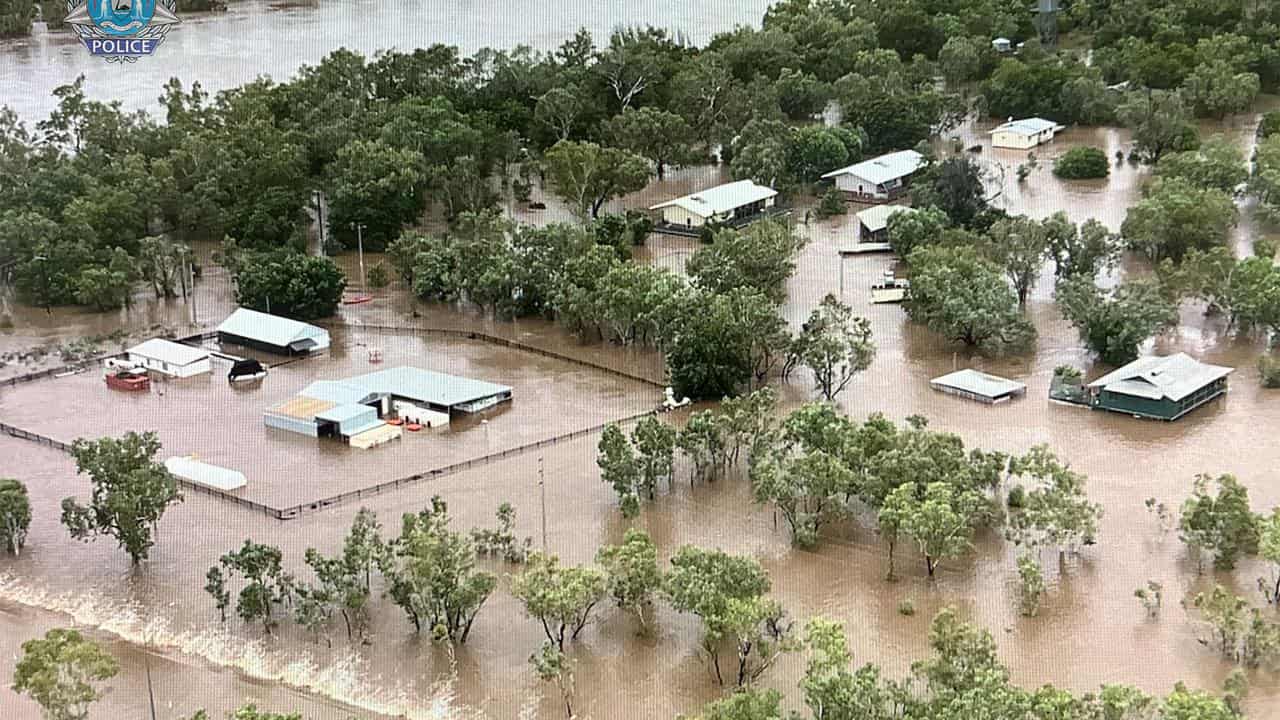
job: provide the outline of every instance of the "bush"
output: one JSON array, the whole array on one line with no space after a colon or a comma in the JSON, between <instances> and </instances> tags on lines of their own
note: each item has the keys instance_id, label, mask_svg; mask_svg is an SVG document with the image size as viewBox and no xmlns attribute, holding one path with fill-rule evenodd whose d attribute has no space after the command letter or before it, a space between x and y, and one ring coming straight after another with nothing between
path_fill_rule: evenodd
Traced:
<instances>
[{"instance_id":1,"label":"bush","mask_svg":"<svg viewBox=\"0 0 1280 720\"><path fill-rule=\"evenodd\" d=\"M909 617L915 615L915 609L913 603L909 600L904 600L899 603L898 608L899 614Z\"/></svg>"},{"instance_id":2,"label":"bush","mask_svg":"<svg viewBox=\"0 0 1280 720\"><path fill-rule=\"evenodd\" d=\"M370 268L367 274L367 280L369 285L374 288L379 289L387 287L390 282L390 276L385 263L380 263Z\"/></svg>"},{"instance_id":3,"label":"bush","mask_svg":"<svg viewBox=\"0 0 1280 720\"><path fill-rule=\"evenodd\" d=\"M1280 360L1266 355L1259 357L1258 365L1262 386L1271 389L1280 388Z\"/></svg>"},{"instance_id":4,"label":"bush","mask_svg":"<svg viewBox=\"0 0 1280 720\"><path fill-rule=\"evenodd\" d=\"M1280 134L1280 110L1267 112L1263 115L1259 130L1260 138L1267 138L1273 135Z\"/></svg>"},{"instance_id":5,"label":"bush","mask_svg":"<svg viewBox=\"0 0 1280 720\"><path fill-rule=\"evenodd\" d=\"M1015 510L1024 508L1026 500L1026 491L1022 485L1015 485L1009 489L1006 503L1008 507Z\"/></svg>"},{"instance_id":6,"label":"bush","mask_svg":"<svg viewBox=\"0 0 1280 720\"><path fill-rule=\"evenodd\" d=\"M1083 377L1083 372L1079 369L1069 365L1062 365L1056 367L1054 371L1054 377L1059 379L1068 384L1079 384Z\"/></svg>"},{"instance_id":7,"label":"bush","mask_svg":"<svg viewBox=\"0 0 1280 720\"><path fill-rule=\"evenodd\" d=\"M824 219L838 215L844 215L849 211L843 194L839 189L832 187L822 196L816 210L817 217Z\"/></svg>"},{"instance_id":8,"label":"bush","mask_svg":"<svg viewBox=\"0 0 1280 720\"><path fill-rule=\"evenodd\" d=\"M1053 171L1056 176L1066 179L1082 179L1103 178L1109 176L1110 162L1104 151L1093 147L1077 147L1069 150L1057 159L1054 164Z\"/></svg>"}]
</instances>

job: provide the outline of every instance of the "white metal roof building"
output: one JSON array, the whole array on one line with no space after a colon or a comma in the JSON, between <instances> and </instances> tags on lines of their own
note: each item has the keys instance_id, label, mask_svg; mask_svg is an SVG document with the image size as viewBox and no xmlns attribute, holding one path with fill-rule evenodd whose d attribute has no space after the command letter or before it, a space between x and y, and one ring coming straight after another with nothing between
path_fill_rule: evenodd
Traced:
<instances>
[{"instance_id":1,"label":"white metal roof building","mask_svg":"<svg viewBox=\"0 0 1280 720\"><path fill-rule=\"evenodd\" d=\"M164 463L167 470L172 474L189 482L225 491L235 490L243 487L248 483L243 473L196 460L189 456L175 456L167 459Z\"/></svg>"},{"instance_id":2,"label":"white metal roof building","mask_svg":"<svg viewBox=\"0 0 1280 720\"><path fill-rule=\"evenodd\" d=\"M837 188L862 200L883 201L897 196L905 190L907 179L926 164L925 157L915 150L903 150L884 155L826 173L822 179L833 179Z\"/></svg>"},{"instance_id":3,"label":"white metal roof building","mask_svg":"<svg viewBox=\"0 0 1280 720\"><path fill-rule=\"evenodd\" d=\"M866 209L855 214L859 226L860 240L867 242L875 242L878 236L886 232L890 217L903 212L915 212L914 208L901 205L885 204Z\"/></svg>"},{"instance_id":4,"label":"white metal roof building","mask_svg":"<svg viewBox=\"0 0 1280 720\"><path fill-rule=\"evenodd\" d=\"M328 349L330 345L330 336L326 330L306 323L245 308L238 308L217 329L220 341L256 348L283 355L310 353Z\"/></svg>"},{"instance_id":5,"label":"white metal roof building","mask_svg":"<svg viewBox=\"0 0 1280 720\"><path fill-rule=\"evenodd\" d=\"M1017 120L1011 120L998 126L990 131L993 147L1001 148L1028 149L1053 139L1057 132L1064 130L1064 126L1053 121L1040 118L1028 118Z\"/></svg>"},{"instance_id":6,"label":"white metal roof building","mask_svg":"<svg viewBox=\"0 0 1280 720\"><path fill-rule=\"evenodd\" d=\"M1232 368L1201 363L1183 352L1167 356L1151 356L1140 358L1086 385L1093 406L1097 408L1166 420L1174 420L1218 396L1226 392L1226 379L1233 372Z\"/></svg>"},{"instance_id":7,"label":"white metal roof building","mask_svg":"<svg viewBox=\"0 0 1280 720\"><path fill-rule=\"evenodd\" d=\"M749 180L742 180L710 188L652 206L650 211L661 211L664 222L670 225L690 227L700 227L709 221L724 222L757 214L774 205L777 191L771 188L758 185Z\"/></svg>"},{"instance_id":8,"label":"white metal roof building","mask_svg":"<svg viewBox=\"0 0 1280 720\"><path fill-rule=\"evenodd\" d=\"M128 361L136 366L140 366L148 370L175 377L186 377L211 372L210 353L206 350L158 338L145 341L127 350Z\"/></svg>"},{"instance_id":9,"label":"white metal roof building","mask_svg":"<svg viewBox=\"0 0 1280 720\"><path fill-rule=\"evenodd\" d=\"M960 370L934 379L929 383L935 390L990 404L1002 403L1025 394L1026 386L1022 383L970 369Z\"/></svg>"}]
</instances>

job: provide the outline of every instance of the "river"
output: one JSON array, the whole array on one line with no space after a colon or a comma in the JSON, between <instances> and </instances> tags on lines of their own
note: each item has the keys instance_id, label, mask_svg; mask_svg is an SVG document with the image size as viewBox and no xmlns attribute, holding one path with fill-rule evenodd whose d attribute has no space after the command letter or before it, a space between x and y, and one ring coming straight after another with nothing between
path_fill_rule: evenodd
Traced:
<instances>
[{"instance_id":1,"label":"river","mask_svg":"<svg viewBox=\"0 0 1280 720\"><path fill-rule=\"evenodd\" d=\"M263 75L284 82L303 64L313 64L342 46L371 56L378 50L395 48L404 52L438 43L454 45L467 55L483 47L507 48L522 44L550 51L585 26L601 44L615 27L648 24L680 31L694 43L705 43L712 34L743 24L759 24L769 0L735 0L731 2L680 2L676 0L596 0L589 2L530 0L319 0L310 3L232 0L226 13L188 14L171 32L156 55L122 67L92 56L69 32L45 33L40 25L31 38L0 42L0 105L9 105L29 124L44 119L55 105L50 91L84 74L86 96L99 100L120 100L126 109L155 109L163 84L175 76L187 84L197 80L210 92L237 86Z\"/></svg>"},{"instance_id":2,"label":"river","mask_svg":"<svg viewBox=\"0 0 1280 720\"><path fill-rule=\"evenodd\" d=\"M922 563L903 550L897 584L884 582L884 548L870 528L856 521L837 527L815 552L796 551L739 477L692 488L683 480L644 509L636 524L651 533L664 559L686 542L753 554L772 574L775 595L797 619L822 614L846 623L856 663L876 662L897 678L927 652L927 621L949 604L994 633L1016 681L1030 687L1051 681L1082 692L1115 681L1163 694L1177 681L1215 690L1232 667L1198 642L1197 627L1178 604L1218 580L1256 601L1257 564L1247 561L1235 572L1198 576L1174 533L1161 534L1142 506L1148 496L1177 507L1196 473L1235 473L1250 489L1255 511L1280 505L1277 394L1260 388L1253 364L1260 346L1224 335L1217 320L1187 307L1181 327L1151 344L1159 352L1183 351L1236 368L1229 396L1171 425L1050 404L1045 396L1054 366L1068 363L1099 373L1052 304L1052 270L1048 266L1027 307L1041 337L1033 354L990 360L944 345L892 306L870 306L865 288L893 263L883 255L836 261L835 249L853 230L849 217L799 227L810 239L789 287L785 315L798 325L821 296L845 285L844 299L873 323L879 356L839 399L855 419L879 409L898 421L917 412L974 446L1016 452L1047 442L1089 478L1089 494L1106 509L1097 544L1059 568L1055 555L1043 557L1049 589L1038 618L1018 615L1013 552L996 538L979 538L977 551L926 579ZM454 653L413 635L402 614L385 599L376 603L370 646L351 647L337 630L330 649L288 626L270 640L235 621L224 627L203 588L205 569L246 537L280 546L295 569L308 546L335 553L358 505L341 505L282 524L194 495L164 516L154 557L137 571L108 539L85 545L71 541L57 519L60 499L87 492L68 457L31 443L0 436L0 476L18 476L30 486L35 514L27 551L18 559L0 558L0 680L10 675L18 643L58 624L85 627L122 661L122 674L94 717L145 719L145 672L150 664L162 719L173 720L205 706L217 717L244 700L317 718L561 718L559 699L527 667L542 633L506 591L513 567L482 561L503 579L478 619L470 641ZM626 414L653 401L654 389L511 351L348 330L327 365L310 366L336 377L366 363L360 343L383 346L391 359L510 378L521 394L511 409L491 418L490 429L459 427L455 447L437 453L442 437L411 439L416 445L328 455L323 467L300 441L268 436L255 411L308 379L305 362L273 374L257 398L191 383L170 389L165 398L111 399L86 374L0 391L0 419L18 418L60 438L139 425L160 429L167 451L201 452L261 475L263 498L283 502L335 483L374 478ZM169 73L226 88L262 71L281 76L343 44L365 50L442 41L474 46L522 41L548 46L582 24L602 31L619 22L650 22L705 32L758 19L761 7L690 4L649 5L573 4L548 13L541 5L490 13L475 3L430 4L454 14L413 22L401 6L338 2L280 11L249 1L220 16L194 17L176 31L166 62L107 68L67 41L41 36L0 52L0 98L32 118L48 110L47 90L83 71L96 78L89 92L145 108ZM646 636L622 613L606 608L572 647L580 718L669 717L693 710L719 693L697 654L697 622L661 608ZM1122 130L1073 129L1039 153L1041 167L1020 185L1012 172L1024 155L984 148L983 163L1005 166L999 203L1009 211L1043 217L1061 208L1075 221L1095 217L1117 229L1148 173L1125 163L1107 181L1060 182L1048 170L1051 158L1074 144L1096 144L1111 154L1129 140ZM548 547L570 563L590 562L598 546L619 540L627 527L595 465L595 436L549 447L541 456L547 485ZM456 529L490 524L498 502L514 503L519 535L539 536L538 464L526 454L368 500L388 532L435 493L448 499ZM659 367L652 353L582 343L543 321L493 322L466 308L424 305L394 287L369 304L343 308L346 321L472 328L649 376ZM107 314L12 307L13 328L0 331L0 350L123 328L139 333L184 322L189 310L180 301L157 303L140 292L133 311ZM995 408L931 392L928 378L968 365L1025 381L1027 398ZM621 202L638 208L720 179L719 169L691 167ZM212 268L198 286L198 320L216 324L230 307L228 279ZM1250 718L1280 715L1280 682L1268 671L1251 672ZM638 257L679 270L694 246L656 237ZM764 678L794 699L804 659L793 655ZM0 682L0 709L6 720L36 720L37 708ZM1132 594L1149 579L1165 585L1164 610L1151 620ZM781 388L786 410L813 396L805 376ZM1253 120L1205 125L1249 145ZM1242 250L1262 232L1246 211L1234 237ZM537 223L566 216L553 202L547 212L518 216ZM122 410L94 414L103 402L132 402ZM985 137L980 125L963 130L968 145ZM110 78L137 70L144 78L108 85ZM270 40L272 58L245 54ZM912 618L898 614L903 599L916 605ZM318 475L333 466L344 470L337 481Z\"/></svg>"}]
</instances>

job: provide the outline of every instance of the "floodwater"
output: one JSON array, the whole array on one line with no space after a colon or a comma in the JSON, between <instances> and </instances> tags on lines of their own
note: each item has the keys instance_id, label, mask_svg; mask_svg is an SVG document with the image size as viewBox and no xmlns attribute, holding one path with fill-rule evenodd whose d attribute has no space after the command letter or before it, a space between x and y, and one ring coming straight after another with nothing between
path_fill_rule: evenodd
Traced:
<instances>
[{"instance_id":1,"label":"floodwater","mask_svg":"<svg viewBox=\"0 0 1280 720\"><path fill-rule=\"evenodd\" d=\"M187 85L197 80L210 92L238 86L264 75L284 82L303 64L313 65L340 46L371 56L378 50L394 48L405 52L439 43L457 46L466 55L484 47L507 48L522 44L544 51L552 50L584 26L602 44L616 26L653 25L680 31L693 42L703 45L712 35L740 24L758 25L770 0L736 0L730 3L680 2L673 0L602 0L548 3L537 0L411 0L394 3L365 0L274 2L267 0L232 0L226 13L184 14L155 55L123 68L90 55L70 32L44 32L39 26L30 38L0 42L0 105L9 104L28 124L44 119L56 105L50 91L84 74L87 97L100 100L120 100L126 109L157 109L162 86L173 76Z\"/></svg>"},{"instance_id":2,"label":"floodwater","mask_svg":"<svg viewBox=\"0 0 1280 720\"><path fill-rule=\"evenodd\" d=\"M775 594L797 619L821 614L846 623L857 663L876 662L897 677L926 652L929 617L951 604L994 633L1017 681L1028 686L1051 682L1082 691L1116 681L1163 693L1178 681L1215 690L1232 667L1197 641L1202 631L1178 605L1217 580L1258 602L1253 579L1266 570L1246 562L1234 573L1197 575L1174 532L1162 536L1142 505L1151 496L1175 508L1189 492L1195 473L1234 473L1249 487L1256 511L1280 505L1277 392L1261 390L1254 365L1260 344L1225 335L1217 320L1188 307L1177 330L1151 343L1156 352L1184 351L1237 369L1229 396L1171 425L1052 404L1045 398L1054 366L1069 363L1100 374L1052 303L1052 269L1048 266L1027 307L1040 335L1034 354L1005 360L974 356L910 324L899 307L869 305L867 288L893 261L888 255L839 259L834 249L855 230L851 216L800 228L809 236L783 312L797 326L823 294L836 292L872 322L880 353L839 399L855 419L880 410L896 420L918 413L976 446L1015 453L1046 442L1090 478L1090 495L1105 508L1097 544L1060 567L1051 552L1043 557L1049 588L1038 618L1018 615L1013 552L996 538L980 537L976 551L927 580L922 562L901 551L898 583L883 581L885 552L871 528L858 521L834 528L816 552L797 552L740 477L690 488L683 466L674 487L645 508L635 524L649 531L665 558L686 542L757 556L772 574ZM554 690L538 681L526 663L542 635L510 596L505 576L478 618L469 643L453 652L414 635L402 614L385 598L376 603L369 646L351 646L336 627L329 648L287 625L272 639L234 620L223 627L203 587L205 569L247 537L280 546L300 576L306 547L336 553L358 505L338 506L282 524L193 493L163 518L153 558L136 571L108 539L84 545L70 540L58 521L60 499L88 490L68 457L47 448L0 436L0 476L17 476L30 487L35 515L27 550L19 559L0 558L0 678L10 675L18 643L55 625L76 624L108 643L124 670L96 715L115 718L146 717L145 666L151 667L161 717L177 718L205 706L216 716L247 700L316 718L556 718L562 711ZM82 433L157 428L169 451L195 453L245 470L256 496L279 501L392 477L630 414L655 403L655 388L540 356L474 343L347 328L331 356L278 368L259 390L231 392L219 378L164 384L165 396L126 397L107 392L94 372L0 390L0 419L68 439ZM486 430L470 424L362 453L264 429L258 412L311 381L367 371L369 344L385 349L386 361L443 369L513 384L517 401L490 416ZM698 623L660 608L647 637L615 609L604 608L573 647L579 717L605 718L642 708L645 717L665 718L693 710L719 693L697 653ZM1080 142L1120 150L1129 140L1120 129L1071 130L1036 152L1041 167L1022 185L1013 174L1026 155L987 148L977 158L991 167L1000 207L1041 218L1061 208L1077 223L1094 216L1116 230L1149 173L1125 163L1106 181L1062 182L1050 173L1052 157ZM627 527L595 465L596 436L552 446L540 454L546 483L547 547L570 563L590 562L600 545L620 540ZM541 546L537 455L527 453L367 500L393 535L401 513L421 508L436 493L448 500L456 529L489 525L496 505L509 500L518 510L517 531ZM651 351L585 343L544 321L494 322L471 308L420 304L394 286L371 303L341 309L347 323L470 328L661 380L661 361ZM228 85L243 81L236 68L253 63L240 39L211 40L219 22L301 29L349 17L367 50L425 32L399 8L362 19L354 2L278 12L253 2L182 25L169 42L209 43L205 60L162 74L208 73ZM140 294L136 308L113 315L13 307L13 327L0 333L0 351L84 335L182 325L190 309L180 301L157 303ZM41 37L0 55L4 97L31 101L23 115L42 114L48 88L92 67L79 48ZM976 367L1026 382L1027 398L994 408L933 393L927 379L959 367ZM493 44L507 22L526 41L544 25L563 29L623 17L592 4L543 14L504 12L496 27L466 22ZM720 169L689 167L619 204L642 207L721 180ZM197 288L198 324L215 325L231 307L226 276L211 267ZM1257 719L1280 713L1280 682L1268 671L1250 672L1249 712ZM697 245L655 236L637 257L679 271ZM280 44L280 74L327 52L299 34ZM789 657L763 681L794 698L803 659ZM1153 621L1131 594L1150 579L1165 585L1165 609ZM0 705L14 720L35 720L37 708L0 683ZM781 389L786 410L814 396L803 374ZM1246 207L1234 238L1242 250L1262 232ZM1249 147L1253 124L1248 118L1213 126ZM122 91L131 104L146 105L160 80ZM569 218L554 201L546 212L516 214L529 223ZM980 124L960 131L969 146L986 138ZM488 17L477 4L450 4L479 19ZM519 569L485 560L500 577ZM916 605L913 618L896 611L903 599ZM743 8L743 21L757 20L759 8ZM680 5L685 14L712 11Z\"/></svg>"}]
</instances>

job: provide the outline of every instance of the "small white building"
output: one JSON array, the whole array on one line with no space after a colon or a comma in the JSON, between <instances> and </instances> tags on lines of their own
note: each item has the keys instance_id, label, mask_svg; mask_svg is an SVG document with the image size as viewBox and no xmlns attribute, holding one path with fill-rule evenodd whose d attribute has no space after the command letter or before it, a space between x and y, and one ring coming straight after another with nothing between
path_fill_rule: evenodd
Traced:
<instances>
[{"instance_id":1,"label":"small white building","mask_svg":"<svg viewBox=\"0 0 1280 720\"><path fill-rule=\"evenodd\" d=\"M998 37L992 40L992 48L998 53L1002 54L1011 52L1012 48L1012 42L1008 38Z\"/></svg>"},{"instance_id":2,"label":"small white building","mask_svg":"<svg viewBox=\"0 0 1280 720\"><path fill-rule=\"evenodd\" d=\"M912 149L887 154L827 173L822 178L834 180L836 187L852 196L856 200L864 202L886 202L903 194L909 186L909 178L926 164L924 156Z\"/></svg>"},{"instance_id":3,"label":"small white building","mask_svg":"<svg viewBox=\"0 0 1280 720\"><path fill-rule=\"evenodd\" d=\"M756 184L748 179L718 186L652 206L650 211L661 211L662 223L670 226L690 228L699 228L710 222L722 223L747 219L774 206L777 193L774 189Z\"/></svg>"},{"instance_id":4,"label":"small white building","mask_svg":"<svg viewBox=\"0 0 1280 720\"><path fill-rule=\"evenodd\" d=\"M1012 120L998 126L990 131L993 148L1029 149L1053 140L1057 132L1064 130L1066 126L1041 118L1030 118L1018 120Z\"/></svg>"},{"instance_id":5,"label":"small white building","mask_svg":"<svg viewBox=\"0 0 1280 720\"><path fill-rule=\"evenodd\" d=\"M148 340L127 350L128 361L132 366L174 377L183 378L211 372L210 352L202 349L162 339L157 338Z\"/></svg>"}]
</instances>

